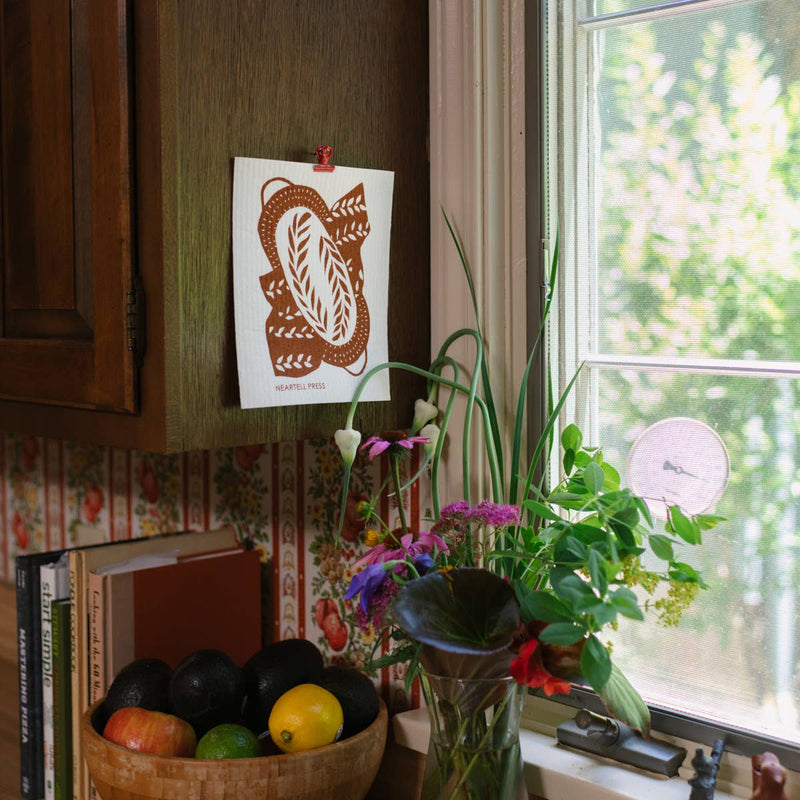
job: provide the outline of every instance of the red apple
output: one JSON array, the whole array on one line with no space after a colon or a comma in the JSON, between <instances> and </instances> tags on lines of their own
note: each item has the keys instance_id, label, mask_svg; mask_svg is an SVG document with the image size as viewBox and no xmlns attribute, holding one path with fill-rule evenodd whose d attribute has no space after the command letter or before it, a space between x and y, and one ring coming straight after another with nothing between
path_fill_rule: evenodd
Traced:
<instances>
[{"instance_id":1,"label":"red apple","mask_svg":"<svg viewBox=\"0 0 800 800\"><path fill-rule=\"evenodd\" d=\"M134 707L125 707L117 710L109 719L103 731L103 736L109 740L130 749L166 756L194 757L197 742L195 731L189 723L171 714Z\"/></svg>"}]
</instances>

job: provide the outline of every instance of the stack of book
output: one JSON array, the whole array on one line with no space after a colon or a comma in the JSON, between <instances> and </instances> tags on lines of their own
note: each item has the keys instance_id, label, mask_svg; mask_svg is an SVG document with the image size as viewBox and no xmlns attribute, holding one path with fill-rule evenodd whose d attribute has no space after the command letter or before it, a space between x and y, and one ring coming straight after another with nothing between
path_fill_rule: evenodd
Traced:
<instances>
[{"instance_id":1,"label":"stack of book","mask_svg":"<svg viewBox=\"0 0 800 800\"><path fill-rule=\"evenodd\" d=\"M213 648L223 650L241 665L262 646L262 573L258 552L240 547L231 528L211 531L187 532L18 556L16 566L21 776L21 795L29 800L91 800L95 796L79 747L79 720L87 707L104 696L116 673L137 658L160 658L173 667L194 650Z\"/></svg>"}]
</instances>

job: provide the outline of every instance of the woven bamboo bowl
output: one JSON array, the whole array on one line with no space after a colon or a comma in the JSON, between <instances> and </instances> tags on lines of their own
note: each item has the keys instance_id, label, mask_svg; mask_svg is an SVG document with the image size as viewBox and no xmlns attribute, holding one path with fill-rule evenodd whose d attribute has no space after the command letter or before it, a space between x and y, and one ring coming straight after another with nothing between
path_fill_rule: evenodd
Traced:
<instances>
[{"instance_id":1,"label":"woven bamboo bowl","mask_svg":"<svg viewBox=\"0 0 800 800\"><path fill-rule=\"evenodd\" d=\"M385 704L381 701L378 716L371 726L358 734L337 743L302 753L227 760L204 760L159 756L130 750L104 739L94 725L99 725L99 701L85 712L81 721L81 747L93 782L102 800L267 800L319 800L323 798L363 800L376 776L385 748L388 716Z\"/></svg>"}]
</instances>

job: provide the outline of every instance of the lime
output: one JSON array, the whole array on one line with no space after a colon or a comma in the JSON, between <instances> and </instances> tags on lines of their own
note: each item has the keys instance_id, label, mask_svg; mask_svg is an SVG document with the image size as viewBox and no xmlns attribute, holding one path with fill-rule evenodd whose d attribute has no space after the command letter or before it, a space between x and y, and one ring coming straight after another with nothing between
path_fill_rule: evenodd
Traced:
<instances>
[{"instance_id":1,"label":"lime","mask_svg":"<svg viewBox=\"0 0 800 800\"><path fill-rule=\"evenodd\" d=\"M262 755L261 743L253 732L242 725L231 723L223 723L214 727L202 736L197 745L194 758L203 759L228 759L258 757Z\"/></svg>"},{"instance_id":2,"label":"lime","mask_svg":"<svg viewBox=\"0 0 800 800\"><path fill-rule=\"evenodd\" d=\"M274 743L283 751L289 753L300 752L317 748L333 743L340 737L343 727L343 713L341 704L331 692L317 685L311 684L300 684L281 695L275 703L269 717L269 731Z\"/></svg>"}]
</instances>

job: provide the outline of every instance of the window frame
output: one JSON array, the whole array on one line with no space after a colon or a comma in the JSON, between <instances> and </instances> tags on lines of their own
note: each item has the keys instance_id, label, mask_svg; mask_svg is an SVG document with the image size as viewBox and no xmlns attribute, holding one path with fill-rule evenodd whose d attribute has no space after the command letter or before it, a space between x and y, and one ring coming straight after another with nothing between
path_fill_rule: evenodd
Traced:
<instances>
[{"instance_id":1,"label":"window frame","mask_svg":"<svg viewBox=\"0 0 800 800\"><path fill-rule=\"evenodd\" d=\"M798 375L800 363L690 358L663 358L619 356L590 352L586 337L581 341L576 320L588 320L591 331L598 325L597 272L590 269L588 290L586 271L577 269L576 264L595 264L592 244L595 240L591 209L596 200L592 193L590 141L591 131L584 137L582 132L592 124L589 96L593 79L589 38L599 29L741 4L758 0L698 0L642 1L648 8L593 16L581 16L590 0L560 0L563 13L575 13L579 23L573 28L560 27L555 1L545 0L545 19L542 37L542 74L546 76L547 92L555 92L558 85L573 87L572 100L558 103L556 114L545 114L549 126L544 135L556 142L559 126L569 131L575 146L564 152L555 147L544 147L550 176L563 171L566 184L585 187L574 198L550 189L554 202L545 205L547 229L554 229L557 219L562 230L559 292L563 301L557 304L558 343L549 350L550 363L560 386L565 386L580 364L584 368L568 405L567 415L596 442L599 438L597 415L590 413L597 393L597 376L602 369L676 370L684 374L714 374L778 378ZM785 767L800 771L800 746L731 724L719 723L650 704L653 731L709 745L722 738L727 752L748 756L768 750L776 754ZM562 702L604 713L598 698L589 691L574 689ZM572 57L559 56L556 70L547 71L547 49L553 46L553 37L547 30L557 30L558 48ZM585 83L578 82L578 74L586 75Z\"/></svg>"},{"instance_id":2,"label":"window frame","mask_svg":"<svg viewBox=\"0 0 800 800\"><path fill-rule=\"evenodd\" d=\"M549 261L556 215L541 208L542 188L559 169L558 159L542 157L542 140L555 131L541 129L542 107L554 85L543 79L545 27L556 6L552 0L433 0L429 3L431 128L430 133L431 181L431 247L432 355L451 330L473 324L472 307L460 264L442 219L442 208L454 222L470 261L482 316L480 322L490 346L489 366L495 376L501 375L501 392L514 393L527 360L527 345L536 329L543 305L545 266ZM698 718L653 708L653 730L710 746L718 738L725 738L727 752L747 756L768 749L778 755L785 767L800 771L800 750L780 741L727 726L714 726ZM556 351L549 350L549 360L564 376L578 349L574 331ZM530 407L528 423L532 441L542 425L544 400ZM576 689L563 702L590 707L600 701L590 693ZM664 7L703 3L708 7L747 0L671 0ZM586 411L572 403L569 417L586 426ZM575 292L576 274L566 274L560 292ZM573 240L566 220L561 241ZM487 476L477 476L476 497ZM572 168L583 171L587 165L578 162ZM498 408L514 407L501 401ZM605 24L599 16L592 24ZM577 387L586 396L586 387Z\"/></svg>"}]
</instances>

